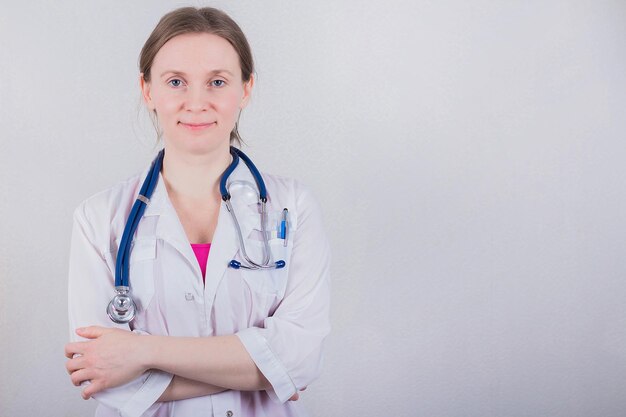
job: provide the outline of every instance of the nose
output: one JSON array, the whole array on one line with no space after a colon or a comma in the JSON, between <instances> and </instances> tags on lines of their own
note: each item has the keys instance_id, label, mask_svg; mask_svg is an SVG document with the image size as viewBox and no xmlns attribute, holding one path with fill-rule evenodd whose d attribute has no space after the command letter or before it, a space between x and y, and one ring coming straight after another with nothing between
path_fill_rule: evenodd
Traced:
<instances>
[{"instance_id":1,"label":"nose","mask_svg":"<svg viewBox=\"0 0 626 417\"><path fill-rule=\"evenodd\" d=\"M205 89L199 88L193 88L189 89L184 103L185 107L185 110L192 112L198 112L207 111L211 104L210 101L210 96L209 92Z\"/></svg>"}]
</instances>

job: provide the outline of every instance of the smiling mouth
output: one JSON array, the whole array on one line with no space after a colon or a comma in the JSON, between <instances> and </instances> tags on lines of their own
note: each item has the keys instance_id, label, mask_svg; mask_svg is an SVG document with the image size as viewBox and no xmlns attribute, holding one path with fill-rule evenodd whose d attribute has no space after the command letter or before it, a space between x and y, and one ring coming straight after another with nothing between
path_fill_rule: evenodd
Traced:
<instances>
[{"instance_id":1,"label":"smiling mouth","mask_svg":"<svg viewBox=\"0 0 626 417\"><path fill-rule=\"evenodd\" d=\"M208 128L213 126L217 123L216 122L206 123L189 123L179 122L179 124L186 128L190 130L200 130Z\"/></svg>"}]
</instances>

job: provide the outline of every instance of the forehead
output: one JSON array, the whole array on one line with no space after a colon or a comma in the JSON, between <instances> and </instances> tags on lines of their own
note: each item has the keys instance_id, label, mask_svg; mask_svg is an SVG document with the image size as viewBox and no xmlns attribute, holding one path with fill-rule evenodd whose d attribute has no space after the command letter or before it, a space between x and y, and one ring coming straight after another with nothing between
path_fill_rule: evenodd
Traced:
<instances>
[{"instance_id":1,"label":"forehead","mask_svg":"<svg viewBox=\"0 0 626 417\"><path fill-rule=\"evenodd\" d=\"M156 54L153 64L154 75L160 75L162 71L172 70L190 72L209 72L218 69L227 69L235 74L240 73L239 57L232 45L225 39L216 35L205 33L191 33L177 36L166 42Z\"/></svg>"}]
</instances>

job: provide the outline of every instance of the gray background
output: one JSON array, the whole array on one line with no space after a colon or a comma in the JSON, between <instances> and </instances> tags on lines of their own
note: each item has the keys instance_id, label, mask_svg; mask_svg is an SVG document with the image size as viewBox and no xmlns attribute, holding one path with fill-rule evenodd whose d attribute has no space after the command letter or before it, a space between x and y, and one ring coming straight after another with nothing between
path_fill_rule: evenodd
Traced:
<instances>
[{"instance_id":1,"label":"gray background","mask_svg":"<svg viewBox=\"0 0 626 417\"><path fill-rule=\"evenodd\" d=\"M302 395L313 416L623 416L626 412L626 257L626 142L626 1L402 1L217 1L190 3L222 7L238 21L251 42L259 76L252 102L242 117L241 133L250 146L245 148L263 170L299 178L313 188L322 205L334 253L332 324L323 376ZM67 339L66 276L72 211L81 200L140 170L154 154L154 132L140 104L137 59L143 43L162 14L186 3L171 1L66 1L58 2L9 2L0 13L0 416L89 416L95 403L82 401L64 370L63 346Z\"/></svg>"}]
</instances>

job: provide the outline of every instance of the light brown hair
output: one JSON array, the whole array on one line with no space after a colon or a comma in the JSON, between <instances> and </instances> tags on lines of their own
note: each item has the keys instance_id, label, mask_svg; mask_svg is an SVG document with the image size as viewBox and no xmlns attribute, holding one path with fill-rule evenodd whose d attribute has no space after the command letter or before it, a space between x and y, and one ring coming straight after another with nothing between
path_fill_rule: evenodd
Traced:
<instances>
[{"instance_id":1,"label":"light brown hair","mask_svg":"<svg viewBox=\"0 0 626 417\"><path fill-rule=\"evenodd\" d=\"M151 68L155 57L163 45L171 39L182 34L195 33L207 33L216 35L228 41L238 54L241 70L242 82L248 82L254 72L254 62L249 44L244 34L235 21L222 11L211 7L196 8L192 7L182 7L174 10L163 16L152 32L142 48L139 59L139 68L146 82L150 82L151 76ZM230 134L230 142L242 143L238 130L238 120Z\"/></svg>"}]
</instances>

